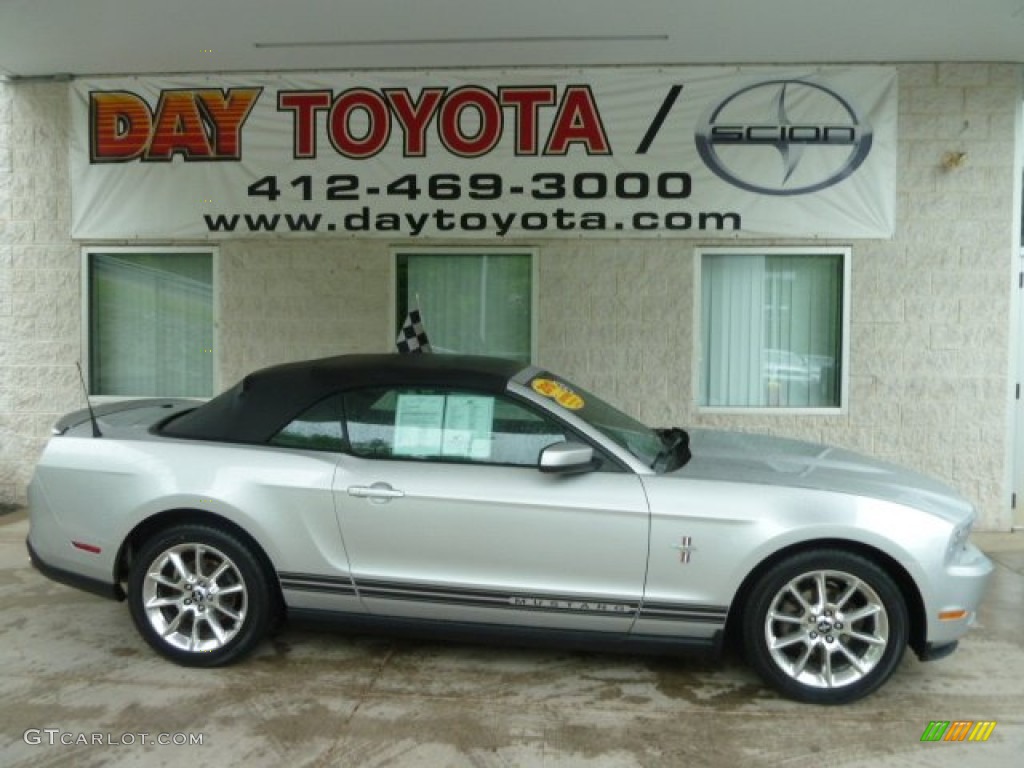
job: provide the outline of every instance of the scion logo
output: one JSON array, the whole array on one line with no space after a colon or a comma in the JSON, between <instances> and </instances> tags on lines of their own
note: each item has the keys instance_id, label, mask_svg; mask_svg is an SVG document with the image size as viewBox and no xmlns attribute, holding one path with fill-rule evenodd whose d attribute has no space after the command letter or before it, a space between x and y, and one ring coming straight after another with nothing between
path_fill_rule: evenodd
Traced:
<instances>
[{"instance_id":1,"label":"scion logo","mask_svg":"<svg viewBox=\"0 0 1024 768\"><path fill-rule=\"evenodd\" d=\"M697 127L695 139L698 152L709 169L725 181L745 190L773 196L801 195L825 189L846 179L863 163L872 146L872 129L858 109L834 90L810 81L789 79L765 81L738 90L713 107Z\"/></svg>"}]
</instances>

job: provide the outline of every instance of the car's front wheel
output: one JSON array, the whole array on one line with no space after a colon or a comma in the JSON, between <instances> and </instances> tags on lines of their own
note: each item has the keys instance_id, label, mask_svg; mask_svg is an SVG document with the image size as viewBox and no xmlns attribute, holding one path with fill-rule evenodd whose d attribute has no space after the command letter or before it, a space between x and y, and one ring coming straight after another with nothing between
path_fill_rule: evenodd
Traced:
<instances>
[{"instance_id":1,"label":"car's front wheel","mask_svg":"<svg viewBox=\"0 0 1024 768\"><path fill-rule=\"evenodd\" d=\"M143 544L133 561L128 584L128 600L133 621L143 638L159 653L183 665L211 667L226 664L249 652L263 639L272 624L272 591L265 569L250 548L226 531L202 525L188 524L165 530Z\"/></svg>"},{"instance_id":2,"label":"car's front wheel","mask_svg":"<svg viewBox=\"0 0 1024 768\"><path fill-rule=\"evenodd\" d=\"M872 693L890 677L903 656L908 639L908 612L901 592L888 574L872 562L856 554L838 550L803 552L776 564L765 573L752 592L745 611L743 635L748 659L761 676L783 694L801 701L822 704L845 704Z\"/></svg>"}]
</instances>

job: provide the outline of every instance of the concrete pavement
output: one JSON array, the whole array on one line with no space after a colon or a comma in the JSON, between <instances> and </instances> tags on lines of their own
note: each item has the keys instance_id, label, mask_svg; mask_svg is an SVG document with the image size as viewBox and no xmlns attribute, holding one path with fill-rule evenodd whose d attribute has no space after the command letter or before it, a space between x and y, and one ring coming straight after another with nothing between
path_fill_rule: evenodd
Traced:
<instances>
[{"instance_id":1,"label":"concrete pavement","mask_svg":"<svg viewBox=\"0 0 1024 768\"><path fill-rule=\"evenodd\" d=\"M156 656L135 633L126 606L49 582L30 567L24 545L28 522L18 513L0 517L0 765L15 768L163 765L272 766L748 766L1018 766L1024 753L1024 534L985 534L974 537L999 564L977 628L948 659L922 665L910 651L893 679L877 694L850 706L823 709L781 700L738 661L713 662L421 642L288 628L244 662L221 670L194 670L177 667ZM932 720L994 720L997 724L987 743L920 743L921 735Z\"/></svg>"}]
</instances>

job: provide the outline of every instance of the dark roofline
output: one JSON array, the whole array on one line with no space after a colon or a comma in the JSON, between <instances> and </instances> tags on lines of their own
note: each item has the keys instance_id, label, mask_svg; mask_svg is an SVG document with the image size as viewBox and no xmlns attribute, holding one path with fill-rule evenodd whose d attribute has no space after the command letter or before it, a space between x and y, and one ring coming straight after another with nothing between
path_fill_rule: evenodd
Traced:
<instances>
[{"instance_id":1,"label":"dark roofline","mask_svg":"<svg viewBox=\"0 0 1024 768\"><path fill-rule=\"evenodd\" d=\"M497 393L505 391L509 379L528 365L522 362L490 357L431 354L379 354L375 355L348 355L282 364L253 372L229 389L198 408L166 424L160 434L175 437L229 442L264 443L285 425L313 404L333 393L375 386L387 387L402 384L417 386L452 386L478 391Z\"/></svg>"},{"instance_id":2,"label":"dark roofline","mask_svg":"<svg viewBox=\"0 0 1024 768\"><path fill-rule=\"evenodd\" d=\"M447 384L454 380L465 379L480 382L483 388L503 391L508 380L527 365L522 362L493 357L438 354L394 354L344 355L282 364L255 371L242 379L242 385L265 380L289 381L307 376L332 384L343 390L365 387L367 381L397 383L415 379L431 380Z\"/></svg>"}]
</instances>

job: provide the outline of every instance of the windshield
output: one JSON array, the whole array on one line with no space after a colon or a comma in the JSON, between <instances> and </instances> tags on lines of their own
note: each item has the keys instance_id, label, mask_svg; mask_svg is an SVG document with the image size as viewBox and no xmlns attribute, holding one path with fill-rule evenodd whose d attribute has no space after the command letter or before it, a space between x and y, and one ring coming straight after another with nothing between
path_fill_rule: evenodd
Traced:
<instances>
[{"instance_id":1,"label":"windshield","mask_svg":"<svg viewBox=\"0 0 1024 768\"><path fill-rule=\"evenodd\" d=\"M648 466L664 472L666 454L672 452L674 447L657 431L646 426L582 388L548 372L539 372L529 378L525 383L536 392L552 400L558 405L586 422Z\"/></svg>"}]
</instances>

